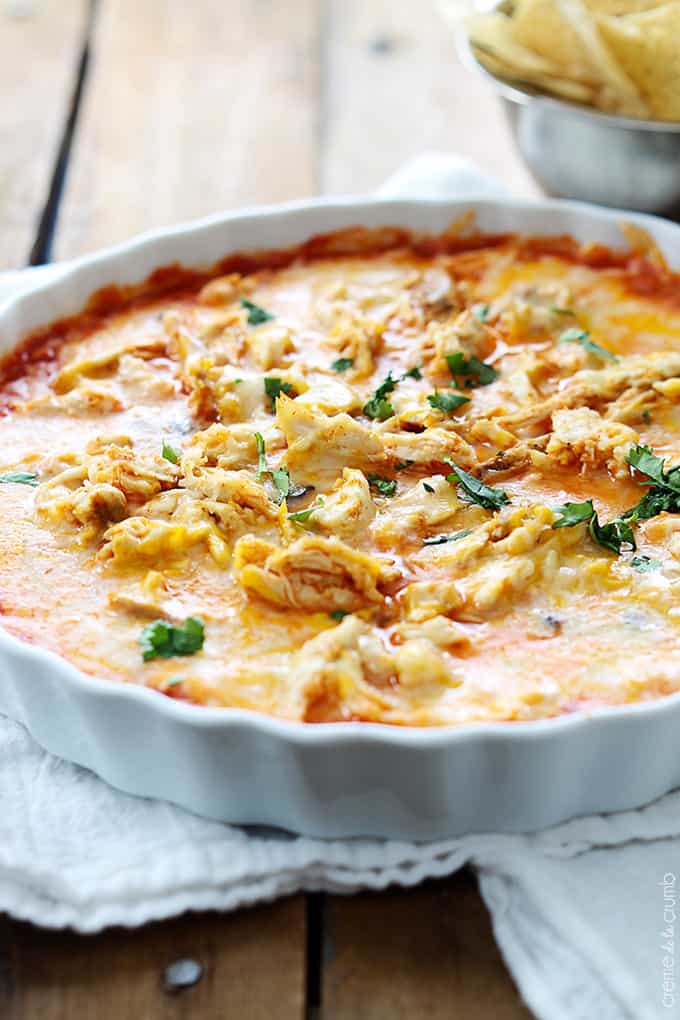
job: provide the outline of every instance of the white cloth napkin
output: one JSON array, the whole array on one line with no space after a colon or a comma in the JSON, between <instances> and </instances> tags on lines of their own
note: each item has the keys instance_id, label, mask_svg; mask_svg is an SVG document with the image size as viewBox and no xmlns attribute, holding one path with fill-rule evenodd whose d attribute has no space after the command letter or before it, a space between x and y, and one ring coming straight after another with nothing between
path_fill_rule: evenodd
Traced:
<instances>
[{"instance_id":1,"label":"white cloth napkin","mask_svg":"<svg viewBox=\"0 0 680 1020\"><path fill-rule=\"evenodd\" d=\"M680 874L680 792L671 794L643 810L576 820L539 834L523 836L481 835L424 845L374 840L320 841L262 829L242 829L204 820L171 805L120 794L89 772L46 754L17 723L0 718L0 910L41 925L93 932L110 925L138 925L193 909L229 909L301 890L348 892L396 883L406 885L449 874L468 862L476 868L500 948L529 1008L542 1020L652 1020L680 1017ZM499 194L501 187L481 176L474 166L456 157L428 153L387 181L384 192L393 195ZM22 284L32 272L0 278L0 292Z\"/></svg>"}]
</instances>

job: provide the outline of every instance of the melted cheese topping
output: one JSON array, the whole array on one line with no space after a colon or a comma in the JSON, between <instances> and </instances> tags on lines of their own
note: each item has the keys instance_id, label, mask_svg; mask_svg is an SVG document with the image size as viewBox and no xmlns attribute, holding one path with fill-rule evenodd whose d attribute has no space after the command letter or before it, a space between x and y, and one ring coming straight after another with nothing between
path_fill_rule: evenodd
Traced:
<instances>
[{"instance_id":1,"label":"melted cheese topping","mask_svg":"<svg viewBox=\"0 0 680 1020\"><path fill-rule=\"evenodd\" d=\"M309 722L353 719L417 725L539 718L599 704L654 698L680 689L680 515L665 511L635 525L636 551L624 544L619 555L594 542L585 523L555 529L556 505L592 499L602 524L636 503L644 491L625 459L633 445L647 443L669 468L677 461L680 426L680 310L671 303L680 280L644 258L511 238L477 240L469 246L404 246L354 254L290 254L255 270L175 285L53 327L7 363L0 393L0 472L33 472L39 485L0 484L0 609L9 632L56 651L90 674L139 683L194 703L242 707ZM205 645L193 655L143 662L139 635L152 620L180 625L191 615L205 621ZM451 474L451 463L508 497L497 509L476 504ZM612 357L559 337L582 330ZM445 396L468 398L449 410Z\"/></svg>"}]
</instances>

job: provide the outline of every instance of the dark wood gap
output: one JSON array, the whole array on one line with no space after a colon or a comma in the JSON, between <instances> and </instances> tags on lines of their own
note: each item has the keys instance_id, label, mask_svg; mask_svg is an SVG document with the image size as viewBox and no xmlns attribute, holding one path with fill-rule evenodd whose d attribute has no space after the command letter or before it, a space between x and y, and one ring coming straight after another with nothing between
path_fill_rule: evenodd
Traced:
<instances>
[{"instance_id":1,"label":"dark wood gap","mask_svg":"<svg viewBox=\"0 0 680 1020\"><path fill-rule=\"evenodd\" d=\"M322 1015L323 961L324 932L326 897L326 893L311 893L306 895L306 1007L305 1020L321 1020Z\"/></svg>"},{"instance_id":2,"label":"dark wood gap","mask_svg":"<svg viewBox=\"0 0 680 1020\"><path fill-rule=\"evenodd\" d=\"M58 149L47 198L39 220L35 239L28 257L28 265L33 266L46 264L50 261L59 208L66 178L71 150L87 76L90 57L90 43L99 0L89 0L75 82L68 115Z\"/></svg>"}]
</instances>

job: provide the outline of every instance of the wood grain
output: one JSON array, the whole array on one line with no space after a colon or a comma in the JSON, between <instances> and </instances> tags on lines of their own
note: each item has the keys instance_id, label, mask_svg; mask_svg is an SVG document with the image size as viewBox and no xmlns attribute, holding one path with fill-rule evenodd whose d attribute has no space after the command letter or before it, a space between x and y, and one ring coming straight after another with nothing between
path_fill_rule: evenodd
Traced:
<instances>
[{"instance_id":1,"label":"wood grain","mask_svg":"<svg viewBox=\"0 0 680 1020\"><path fill-rule=\"evenodd\" d=\"M69 932L52 932L10 922L0 923L0 1014L4 1020L178 1020L303 1020L305 1007L305 897L298 897L228 915L207 914L189 915L136 930L111 929L95 937L79 936ZM205 973L196 985L173 993L164 990L163 971L168 964L185 956L202 964Z\"/></svg>"},{"instance_id":2,"label":"wood grain","mask_svg":"<svg viewBox=\"0 0 680 1020\"><path fill-rule=\"evenodd\" d=\"M322 155L322 187L325 192L353 193L371 191L403 162L427 149L454 151L477 162L481 168L501 179L519 195L538 194L538 189L516 154L501 109L487 83L458 63L452 33L437 11L434 0L418 3L388 0L328 0L325 78L324 145Z\"/></svg>"},{"instance_id":3,"label":"wood grain","mask_svg":"<svg viewBox=\"0 0 680 1020\"><path fill-rule=\"evenodd\" d=\"M87 0L0 0L0 95L2 99L2 114L0 118L0 268L18 267L26 263L48 193L63 129L68 115L86 26Z\"/></svg>"},{"instance_id":4,"label":"wood grain","mask_svg":"<svg viewBox=\"0 0 680 1020\"><path fill-rule=\"evenodd\" d=\"M326 913L323 985L322 992L323 1020L387 1020L393 1016L417 1020L530 1020L531 1015L522 1005L493 940L488 915L478 893L475 880L465 872L446 880L431 882L410 890L393 890L328 900Z\"/></svg>"},{"instance_id":5,"label":"wood grain","mask_svg":"<svg viewBox=\"0 0 680 1020\"><path fill-rule=\"evenodd\" d=\"M133 233L247 203L288 199L313 193L316 181L316 112L320 11L317 0L248 0L201 0L195 4L177 0L100 0L92 47L92 69L76 136L56 241L57 257L74 255L126 238Z\"/></svg>"}]
</instances>

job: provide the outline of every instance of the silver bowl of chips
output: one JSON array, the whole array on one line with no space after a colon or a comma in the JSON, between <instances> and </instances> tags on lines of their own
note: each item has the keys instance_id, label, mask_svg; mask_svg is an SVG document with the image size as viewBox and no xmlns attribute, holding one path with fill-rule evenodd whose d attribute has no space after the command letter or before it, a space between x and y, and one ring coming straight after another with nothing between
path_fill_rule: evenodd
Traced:
<instances>
[{"instance_id":1,"label":"silver bowl of chips","mask_svg":"<svg viewBox=\"0 0 680 1020\"><path fill-rule=\"evenodd\" d=\"M680 3L619 16L594 14L587 8L604 0L570 0L569 5L555 5L553 0L515 0L487 14L473 15L458 31L458 48L462 61L493 84L503 104L516 144L535 178L550 195L680 218L680 75L674 74L680 63ZM678 32L662 36L663 42L653 53L667 67L650 66L650 44L655 41L654 28L666 31L665 18L678 17ZM619 32L627 48L616 48ZM642 0L610 0L621 5ZM565 52L570 56L568 65L562 58ZM565 11L577 20L569 23Z\"/></svg>"}]
</instances>

